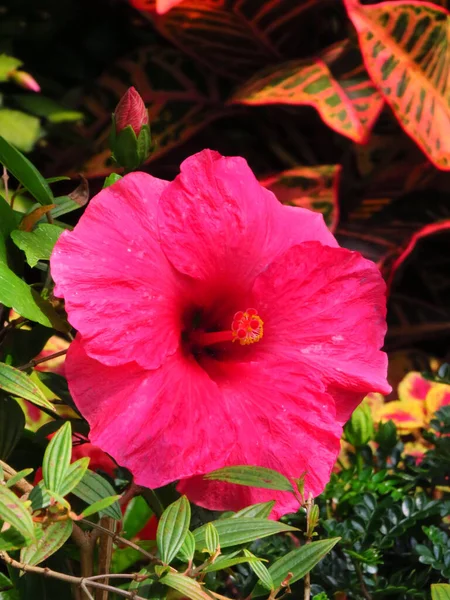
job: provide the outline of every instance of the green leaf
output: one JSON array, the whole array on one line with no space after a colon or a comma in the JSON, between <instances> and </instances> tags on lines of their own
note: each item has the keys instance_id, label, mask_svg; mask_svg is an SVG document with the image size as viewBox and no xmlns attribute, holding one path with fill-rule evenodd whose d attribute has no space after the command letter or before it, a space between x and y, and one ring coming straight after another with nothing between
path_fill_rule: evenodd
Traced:
<instances>
[{"instance_id":1,"label":"green leaf","mask_svg":"<svg viewBox=\"0 0 450 600\"><path fill-rule=\"evenodd\" d=\"M81 112L72 110L59 103L40 94L39 95L29 94L17 94L13 95L14 101L23 109L39 117L47 119L49 122L53 123L72 122L82 120L84 115Z\"/></svg>"},{"instance_id":2,"label":"green leaf","mask_svg":"<svg viewBox=\"0 0 450 600\"><path fill-rule=\"evenodd\" d=\"M54 407L45 397L40 390L31 380L27 374L15 368L0 362L0 389L10 394L30 401L38 406L42 406L51 410L54 411Z\"/></svg>"},{"instance_id":3,"label":"green leaf","mask_svg":"<svg viewBox=\"0 0 450 600\"><path fill-rule=\"evenodd\" d=\"M37 565L45 560L63 546L72 533L73 523L70 519L49 524L43 531L43 535L39 538L37 542L21 550L20 559L21 562L29 565Z\"/></svg>"},{"instance_id":4,"label":"green leaf","mask_svg":"<svg viewBox=\"0 0 450 600\"><path fill-rule=\"evenodd\" d=\"M136 496L128 503L123 518L123 530L121 535L127 539L131 539L138 534L145 525L153 513L147 503L142 496Z\"/></svg>"},{"instance_id":5,"label":"green leaf","mask_svg":"<svg viewBox=\"0 0 450 600\"><path fill-rule=\"evenodd\" d=\"M182 545L179 550L177 557L186 562L191 562L194 556L195 552L195 539L191 531L187 531L187 533Z\"/></svg>"},{"instance_id":6,"label":"green leaf","mask_svg":"<svg viewBox=\"0 0 450 600\"><path fill-rule=\"evenodd\" d=\"M0 551L10 551L19 549L25 546L31 542L30 537L25 537L18 531L13 526L8 529L0 533ZM3 523L0 519L0 525Z\"/></svg>"},{"instance_id":7,"label":"green leaf","mask_svg":"<svg viewBox=\"0 0 450 600\"><path fill-rule=\"evenodd\" d=\"M0 108L0 135L8 142L23 152L30 152L41 135L40 121L35 117L20 111L4 108Z\"/></svg>"},{"instance_id":8,"label":"green leaf","mask_svg":"<svg viewBox=\"0 0 450 600\"><path fill-rule=\"evenodd\" d=\"M9 456L19 440L25 427L25 416L19 404L13 398L0 396L0 459L6 460Z\"/></svg>"},{"instance_id":9,"label":"green leaf","mask_svg":"<svg viewBox=\"0 0 450 600\"><path fill-rule=\"evenodd\" d=\"M450 584L431 584L431 592L432 600L450 600Z\"/></svg>"},{"instance_id":10,"label":"green leaf","mask_svg":"<svg viewBox=\"0 0 450 600\"><path fill-rule=\"evenodd\" d=\"M206 550L212 555L216 553L220 548L219 534L214 524L210 522L206 524L205 533Z\"/></svg>"},{"instance_id":11,"label":"green leaf","mask_svg":"<svg viewBox=\"0 0 450 600\"><path fill-rule=\"evenodd\" d=\"M54 198L51 190L47 182L30 161L20 152L13 146L0 136L0 161L7 169L30 193L41 205L48 205L54 203Z\"/></svg>"},{"instance_id":12,"label":"green leaf","mask_svg":"<svg viewBox=\"0 0 450 600\"><path fill-rule=\"evenodd\" d=\"M266 519L250 518L242 518L236 519L231 517L226 519L220 519L213 522L219 534L221 548L229 547L239 544L243 544L278 533L290 531L298 531L297 528L275 521L270 521ZM193 532L196 542L196 549L201 550L205 547L206 541L205 537L206 529L206 525L204 525Z\"/></svg>"},{"instance_id":13,"label":"green leaf","mask_svg":"<svg viewBox=\"0 0 450 600\"><path fill-rule=\"evenodd\" d=\"M249 518L268 518L276 502L274 501L267 501L269 502L260 503L247 507L241 510L234 514L231 518L240 518L244 517Z\"/></svg>"},{"instance_id":14,"label":"green leaf","mask_svg":"<svg viewBox=\"0 0 450 600\"><path fill-rule=\"evenodd\" d=\"M41 480L32 490L29 495L29 499L31 502L31 507L33 511L48 507L51 501L51 495L45 487L44 482Z\"/></svg>"},{"instance_id":15,"label":"green leaf","mask_svg":"<svg viewBox=\"0 0 450 600\"><path fill-rule=\"evenodd\" d=\"M193 600L211 600L211 596L207 594L198 582L186 576L179 573L168 573L160 579L160 582L178 591L184 596Z\"/></svg>"},{"instance_id":16,"label":"green leaf","mask_svg":"<svg viewBox=\"0 0 450 600\"><path fill-rule=\"evenodd\" d=\"M72 452L72 443L71 426L70 422L66 422L58 431L49 443L44 454L42 469L43 479L46 487L50 492L54 492L61 495L61 492L64 488L64 483L68 473Z\"/></svg>"},{"instance_id":17,"label":"green leaf","mask_svg":"<svg viewBox=\"0 0 450 600\"><path fill-rule=\"evenodd\" d=\"M68 327L64 321L59 317L49 302L44 300L21 279L5 264L0 261L0 303L12 308L22 316L28 319L39 323L47 327L54 328L59 331L68 332Z\"/></svg>"},{"instance_id":18,"label":"green leaf","mask_svg":"<svg viewBox=\"0 0 450 600\"><path fill-rule=\"evenodd\" d=\"M90 461L90 457L84 457L69 465L67 470L59 492L63 497L70 493L80 482L84 476L87 470Z\"/></svg>"},{"instance_id":19,"label":"green leaf","mask_svg":"<svg viewBox=\"0 0 450 600\"><path fill-rule=\"evenodd\" d=\"M183 496L167 507L159 520L157 531L157 545L162 562L168 565L179 551L183 543L189 529L191 514L190 504L186 496Z\"/></svg>"},{"instance_id":20,"label":"green leaf","mask_svg":"<svg viewBox=\"0 0 450 600\"><path fill-rule=\"evenodd\" d=\"M289 582L292 583L304 577L336 544L342 538L332 538L309 543L297 548L276 561L268 570L276 588L280 586L288 574L292 572L292 577ZM266 594L266 589L258 583L252 594L253 598Z\"/></svg>"},{"instance_id":21,"label":"green leaf","mask_svg":"<svg viewBox=\"0 0 450 600\"><path fill-rule=\"evenodd\" d=\"M293 492L293 488L289 480L283 475L273 470L264 467L250 466L232 466L216 470L204 476L205 479L212 480L217 480L240 485L277 490Z\"/></svg>"},{"instance_id":22,"label":"green leaf","mask_svg":"<svg viewBox=\"0 0 450 600\"><path fill-rule=\"evenodd\" d=\"M15 70L23 64L22 61L14 57L4 54L0 54L0 82L8 81L8 76L10 72Z\"/></svg>"},{"instance_id":23,"label":"green leaf","mask_svg":"<svg viewBox=\"0 0 450 600\"><path fill-rule=\"evenodd\" d=\"M89 506L85 509L83 511L81 516L84 518L93 514L103 511L112 505L117 502L121 495L114 495L102 499L95 502Z\"/></svg>"},{"instance_id":24,"label":"green leaf","mask_svg":"<svg viewBox=\"0 0 450 600\"><path fill-rule=\"evenodd\" d=\"M103 189L109 187L118 181L122 178L122 176L116 173L112 173L106 177L103 185Z\"/></svg>"},{"instance_id":25,"label":"green leaf","mask_svg":"<svg viewBox=\"0 0 450 600\"><path fill-rule=\"evenodd\" d=\"M249 563L251 568L257 576L261 582L264 587L271 591L275 589L274 583L272 577L267 568L260 559L258 560L251 552L244 548L244 553L247 558L257 559Z\"/></svg>"},{"instance_id":26,"label":"green leaf","mask_svg":"<svg viewBox=\"0 0 450 600\"><path fill-rule=\"evenodd\" d=\"M17 230L11 233L11 238L18 247L25 252L28 264L33 267L37 264L39 260L49 260L54 246L64 229L52 224L40 224L33 232L29 232Z\"/></svg>"},{"instance_id":27,"label":"green leaf","mask_svg":"<svg viewBox=\"0 0 450 600\"><path fill-rule=\"evenodd\" d=\"M27 477L28 476L33 472L33 468L28 468L20 471L16 473L17 474L7 481L6 485L8 488L12 488L16 483L22 479Z\"/></svg>"},{"instance_id":28,"label":"green leaf","mask_svg":"<svg viewBox=\"0 0 450 600\"><path fill-rule=\"evenodd\" d=\"M4 486L0 486L0 518L11 525L16 529L27 539L34 539L35 537L34 527L31 515L25 505L11 490Z\"/></svg>"},{"instance_id":29,"label":"green leaf","mask_svg":"<svg viewBox=\"0 0 450 600\"><path fill-rule=\"evenodd\" d=\"M72 490L72 493L88 504L92 504L104 498L115 495L115 491L109 482L93 471L87 470L79 484ZM118 503L115 503L100 511L100 516L108 516L114 519L119 520L123 517Z\"/></svg>"},{"instance_id":30,"label":"green leaf","mask_svg":"<svg viewBox=\"0 0 450 600\"><path fill-rule=\"evenodd\" d=\"M0 261L6 263L7 261L7 248L6 244L11 232L12 231L17 228L19 222L19 218L2 196L0 196Z\"/></svg>"},{"instance_id":31,"label":"green leaf","mask_svg":"<svg viewBox=\"0 0 450 600\"><path fill-rule=\"evenodd\" d=\"M213 563L206 566L203 572L212 572L222 570L240 564L256 562L261 560L256 557L253 558L245 556L237 556L240 551L226 555L219 556Z\"/></svg>"}]
</instances>

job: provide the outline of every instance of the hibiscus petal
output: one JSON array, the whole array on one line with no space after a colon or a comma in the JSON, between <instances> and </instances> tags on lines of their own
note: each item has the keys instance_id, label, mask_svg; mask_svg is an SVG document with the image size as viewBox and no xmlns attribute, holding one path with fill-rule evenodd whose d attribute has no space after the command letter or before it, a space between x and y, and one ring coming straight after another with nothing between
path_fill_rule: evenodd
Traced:
<instances>
[{"instance_id":1,"label":"hibiscus petal","mask_svg":"<svg viewBox=\"0 0 450 600\"><path fill-rule=\"evenodd\" d=\"M179 278L161 251L156 232L156 215L158 198L168 183L144 173L133 173L123 178L113 186L103 190L92 200L73 232L64 232L57 243L51 258L52 275L56 283L55 295L65 298L69 322L82 334L85 352L107 365L117 365L136 360L144 367L157 368L178 346L180 333Z\"/></svg>"},{"instance_id":2,"label":"hibiscus petal","mask_svg":"<svg viewBox=\"0 0 450 600\"><path fill-rule=\"evenodd\" d=\"M258 344L257 352L272 355L274 362L282 354L288 355L297 361L298 368L315 372L318 378L326 382L328 391L335 399L338 420L343 423L348 419L351 413L369 392L389 393L391 389L387 382L387 357L381 350L386 329L385 284L377 267L358 253L340 248L331 248L315 242L307 242L292 248L272 263L269 268L257 278L253 290L255 306L264 322L264 337Z\"/></svg>"},{"instance_id":3,"label":"hibiscus petal","mask_svg":"<svg viewBox=\"0 0 450 600\"><path fill-rule=\"evenodd\" d=\"M90 441L113 457L118 464L127 468L133 473L137 484L152 488L159 487L177 479L209 471L221 466L233 445L236 435L230 409L223 400L217 385L199 366L194 359L186 357L179 352L169 357L163 366L155 370L145 370L135 363L114 367L107 366L89 357L84 350L83 341L78 337L70 346L66 361L66 372L70 390L77 406L90 425Z\"/></svg>"},{"instance_id":4,"label":"hibiscus petal","mask_svg":"<svg viewBox=\"0 0 450 600\"><path fill-rule=\"evenodd\" d=\"M236 465L254 465L266 467L280 472L291 478L300 478L305 471L305 494L312 493L315 497L322 492L329 478L340 448L341 426L336 422L334 401L318 381L298 372L296 365L281 359L276 368L267 369L261 364L243 363L228 366L230 374L234 369L239 375L239 386L231 378L231 385L221 382L223 393L234 404L233 419L239 430L239 437L227 459L223 461L223 466ZM238 510L251 504L276 499L276 504L271 517L276 518L298 509L298 502L291 493L243 486L194 477L180 482L177 489L188 496L195 503L212 510Z\"/></svg>"},{"instance_id":5,"label":"hibiscus petal","mask_svg":"<svg viewBox=\"0 0 450 600\"><path fill-rule=\"evenodd\" d=\"M325 225L321 214L299 208L282 206L271 192L261 186L243 158L226 158L215 152L206 150L185 160L181 166L181 173L166 189L160 199L159 225L163 250L168 258L179 271L198 279L221 281L243 285L264 269L277 256L293 245L308 240L315 240L331 246L337 246L336 241Z\"/></svg>"}]
</instances>

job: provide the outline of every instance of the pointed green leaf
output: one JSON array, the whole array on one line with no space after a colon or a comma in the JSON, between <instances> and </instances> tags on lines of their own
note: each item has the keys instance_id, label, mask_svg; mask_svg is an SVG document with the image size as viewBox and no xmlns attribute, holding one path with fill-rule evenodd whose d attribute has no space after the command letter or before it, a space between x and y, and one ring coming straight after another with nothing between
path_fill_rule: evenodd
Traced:
<instances>
[{"instance_id":1,"label":"pointed green leaf","mask_svg":"<svg viewBox=\"0 0 450 600\"><path fill-rule=\"evenodd\" d=\"M114 496L115 491L109 482L96 473L88 469L79 483L71 492L88 504L92 504L106 497ZM114 519L119 520L123 517L118 502L100 510L100 516L108 516Z\"/></svg>"},{"instance_id":2,"label":"pointed green leaf","mask_svg":"<svg viewBox=\"0 0 450 600\"><path fill-rule=\"evenodd\" d=\"M25 537L18 531L13 527L11 527L6 530L0 533L0 551L5 551L7 552L19 549L25 546L31 542L31 538ZM2 521L0 519L0 525L2 525Z\"/></svg>"},{"instance_id":3,"label":"pointed green leaf","mask_svg":"<svg viewBox=\"0 0 450 600\"><path fill-rule=\"evenodd\" d=\"M110 497L103 498L95 502L85 509L83 511L81 516L84 518L96 513L103 511L112 505L117 502L121 495L108 496Z\"/></svg>"},{"instance_id":4,"label":"pointed green leaf","mask_svg":"<svg viewBox=\"0 0 450 600\"><path fill-rule=\"evenodd\" d=\"M245 508L241 510L234 514L231 518L240 518L244 517L249 518L268 518L276 502L274 501L269 501L267 502L259 503Z\"/></svg>"},{"instance_id":5,"label":"pointed green leaf","mask_svg":"<svg viewBox=\"0 0 450 600\"><path fill-rule=\"evenodd\" d=\"M206 550L212 555L215 554L218 549L220 549L219 535L217 530L213 524L210 522L206 524L205 533Z\"/></svg>"},{"instance_id":6,"label":"pointed green leaf","mask_svg":"<svg viewBox=\"0 0 450 600\"><path fill-rule=\"evenodd\" d=\"M61 485L60 492L59 492L63 497L70 493L79 483L82 479L86 472L88 468L90 460L89 457L84 457L69 465L64 479Z\"/></svg>"},{"instance_id":7,"label":"pointed green leaf","mask_svg":"<svg viewBox=\"0 0 450 600\"><path fill-rule=\"evenodd\" d=\"M267 568L260 559L259 561L251 552L244 548L244 553L247 558L252 558L257 560L249 563L251 568L257 576L264 587L271 591L275 589L274 583L272 577L269 572Z\"/></svg>"},{"instance_id":8,"label":"pointed green leaf","mask_svg":"<svg viewBox=\"0 0 450 600\"><path fill-rule=\"evenodd\" d=\"M13 146L0 136L0 161L7 169L30 193L41 205L46 205L53 204L54 197L48 184L41 174L27 158Z\"/></svg>"},{"instance_id":9,"label":"pointed green leaf","mask_svg":"<svg viewBox=\"0 0 450 600\"><path fill-rule=\"evenodd\" d=\"M0 54L0 82L4 82L8 80L9 73L20 67L23 63L22 61L14 57L10 56L6 54Z\"/></svg>"},{"instance_id":10,"label":"pointed green leaf","mask_svg":"<svg viewBox=\"0 0 450 600\"><path fill-rule=\"evenodd\" d=\"M55 225L49 224L40 224L35 230L31 232L16 230L11 233L11 238L18 247L25 252L26 258L29 265L33 267L37 264L39 260L49 260L55 244L64 229Z\"/></svg>"},{"instance_id":11,"label":"pointed green leaf","mask_svg":"<svg viewBox=\"0 0 450 600\"><path fill-rule=\"evenodd\" d=\"M21 533L26 539L35 539L34 527L31 514L24 504L11 490L4 486L0 486L0 519L11 525Z\"/></svg>"},{"instance_id":12,"label":"pointed green leaf","mask_svg":"<svg viewBox=\"0 0 450 600\"><path fill-rule=\"evenodd\" d=\"M50 492L54 492L60 494L64 486L64 482L68 473L72 452L72 445L71 426L70 422L66 422L58 431L49 443L44 454L42 469L43 479L46 487Z\"/></svg>"},{"instance_id":13,"label":"pointed green leaf","mask_svg":"<svg viewBox=\"0 0 450 600\"><path fill-rule=\"evenodd\" d=\"M184 596L193 600L211 600L211 596L207 594L198 582L186 576L179 573L167 573L164 577L160 579L160 582L176 590Z\"/></svg>"},{"instance_id":14,"label":"pointed green leaf","mask_svg":"<svg viewBox=\"0 0 450 600\"><path fill-rule=\"evenodd\" d=\"M122 178L122 176L116 173L112 173L106 177L103 185L103 189L109 187L118 181Z\"/></svg>"},{"instance_id":15,"label":"pointed green leaf","mask_svg":"<svg viewBox=\"0 0 450 600\"><path fill-rule=\"evenodd\" d=\"M450 600L450 584L431 584L431 592L432 600Z\"/></svg>"},{"instance_id":16,"label":"pointed green leaf","mask_svg":"<svg viewBox=\"0 0 450 600\"><path fill-rule=\"evenodd\" d=\"M169 564L179 551L186 537L189 528L191 516L191 511L190 504L186 496L183 496L175 502L168 506L162 515L158 524L157 535L157 545L161 559L165 564Z\"/></svg>"},{"instance_id":17,"label":"pointed green leaf","mask_svg":"<svg viewBox=\"0 0 450 600\"><path fill-rule=\"evenodd\" d=\"M256 557L253 558L245 556L236 556L241 552L239 551L226 555L222 555L217 558L214 562L210 564L205 567L204 572L212 572L222 570L229 568L238 564L257 562L261 561Z\"/></svg>"},{"instance_id":18,"label":"pointed green leaf","mask_svg":"<svg viewBox=\"0 0 450 600\"><path fill-rule=\"evenodd\" d=\"M193 559L195 552L195 539L191 531L187 531L187 533L182 545L179 550L177 556L182 560L189 563Z\"/></svg>"},{"instance_id":19,"label":"pointed green leaf","mask_svg":"<svg viewBox=\"0 0 450 600\"><path fill-rule=\"evenodd\" d=\"M26 152L30 152L41 135L40 119L39 119L24 112L7 108L0 108L0 134L8 143L12 144L19 150Z\"/></svg>"},{"instance_id":20,"label":"pointed green leaf","mask_svg":"<svg viewBox=\"0 0 450 600\"><path fill-rule=\"evenodd\" d=\"M275 521L270 521L266 519L250 518L230 518L217 520L213 522L219 534L220 544L221 548L229 547L239 544L243 544L278 533L289 531L297 531L297 528ZM204 525L193 532L196 542L196 547L199 551L205 548L206 541L205 537L206 529L206 525Z\"/></svg>"},{"instance_id":21,"label":"pointed green leaf","mask_svg":"<svg viewBox=\"0 0 450 600\"><path fill-rule=\"evenodd\" d=\"M264 467L250 466L245 465L243 466L234 466L222 468L205 475L204 478L210 480L217 480L247 486L293 492L293 488L290 482L285 476L278 472Z\"/></svg>"},{"instance_id":22,"label":"pointed green leaf","mask_svg":"<svg viewBox=\"0 0 450 600\"><path fill-rule=\"evenodd\" d=\"M31 502L31 507L33 511L48 507L51 501L51 497L50 493L46 489L43 481L41 480L31 491L28 498Z\"/></svg>"},{"instance_id":23,"label":"pointed green leaf","mask_svg":"<svg viewBox=\"0 0 450 600\"><path fill-rule=\"evenodd\" d=\"M27 374L9 365L0 362L0 389L14 396L26 399L35 404L49 409L53 411L54 409L53 405L47 400L40 390L31 380Z\"/></svg>"},{"instance_id":24,"label":"pointed green leaf","mask_svg":"<svg viewBox=\"0 0 450 600\"><path fill-rule=\"evenodd\" d=\"M341 538L332 538L309 543L297 548L276 561L268 570L276 588L280 585L289 573L293 573L289 583L292 583L304 577L336 544ZM262 585L258 584L252 592L252 597L257 597L267 593L265 589Z\"/></svg>"},{"instance_id":25,"label":"pointed green leaf","mask_svg":"<svg viewBox=\"0 0 450 600\"><path fill-rule=\"evenodd\" d=\"M12 488L17 482L31 474L34 470L32 468L28 468L15 473L17 474L10 479L9 479L6 485L8 488Z\"/></svg>"},{"instance_id":26,"label":"pointed green leaf","mask_svg":"<svg viewBox=\"0 0 450 600\"><path fill-rule=\"evenodd\" d=\"M16 445L23 433L25 426L25 416L18 402L12 398L0 395L0 459L6 460ZM0 370L0 378L1 376L1 368Z\"/></svg>"},{"instance_id":27,"label":"pointed green leaf","mask_svg":"<svg viewBox=\"0 0 450 600\"><path fill-rule=\"evenodd\" d=\"M30 565L36 565L45 560L63 546L72 533L73 523L70 519L49 524L43 531L42 535L37 542L27 547L22 549L20 556L20 562Z\"/></svg>"}]
</instances>

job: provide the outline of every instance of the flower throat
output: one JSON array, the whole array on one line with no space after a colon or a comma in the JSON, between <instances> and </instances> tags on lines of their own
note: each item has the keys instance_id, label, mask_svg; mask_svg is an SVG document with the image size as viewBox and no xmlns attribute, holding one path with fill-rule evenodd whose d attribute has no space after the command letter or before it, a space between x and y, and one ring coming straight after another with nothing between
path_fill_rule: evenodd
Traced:
<instances>
[{"instance_id":1,"label":"flower throat","mask_svg":"<svg viewBox=\"0 0 450 600\"><path fill-rule=\"evenodd\" d=\"M263 336L263 320L258 316L256 308L248 308L245 312L241 311L235 313L229 330L213 332L206 332L199 330L193 331L189 337L191 341L202 346L209 346L215 344L229 341L233 342L237 341L242 345L249 345L254 343L260 341Z\"/></svg>"}]
</instances>

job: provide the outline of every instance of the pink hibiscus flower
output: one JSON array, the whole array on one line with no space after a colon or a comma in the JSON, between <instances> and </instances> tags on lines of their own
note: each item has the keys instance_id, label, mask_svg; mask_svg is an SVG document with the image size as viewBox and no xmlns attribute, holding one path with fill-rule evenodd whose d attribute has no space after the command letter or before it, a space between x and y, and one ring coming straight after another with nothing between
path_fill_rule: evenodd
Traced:
<instances>
[{"instance_id":1,"label":"pink hibiscus flower","mask_svg":"<svg viewBox=\"0 0 450 600\"><path fill-rule=\"evenodd\" d=\"M277 499L274 517L296 509L296 502L290 494L203 480L202 475L222 466L245 464L265 466L297 479L306 471L305 490L316 495L323 491L338 453L342 426L367 392L388 393L386 356L380 350L385 332L385 287L377 267L359 254L340 248L318 213L281 205L273 194L260 185L243 158L227 158L206 150L183 162L180 175L171 183L143 173L133 173L97 194L74 230L61 235L51 259L56 295L65 299L69 320L79 332L66 357L66 373L73 398L90 425L90 439L134 474L136 483L153 489L179 479L178 489L199 505L216 510L235 510L255 502Z\"/></svg>"}]
</instances>

